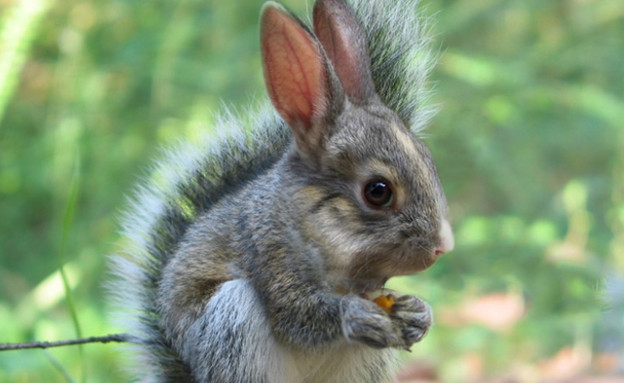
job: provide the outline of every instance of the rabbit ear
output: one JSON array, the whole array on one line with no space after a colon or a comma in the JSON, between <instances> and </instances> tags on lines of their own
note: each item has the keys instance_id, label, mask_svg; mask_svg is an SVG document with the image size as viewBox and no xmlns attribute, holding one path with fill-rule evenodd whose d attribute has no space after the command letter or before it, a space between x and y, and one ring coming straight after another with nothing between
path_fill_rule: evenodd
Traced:
<instances>
[{"instance_id":1,"label":"rabbit ear","mask_svg":"<svg viewBox=\"0 0 624 383\"><path fill-rule=\"evenodd\" d=\"M292 129L298 149L303 152L313 152L319 145L325 129L332 124L327 123L336 108L342 108L344 96L319 43L309 30L282 6L273 2L267 2L261 11L261 48L265 82L271 101L278 112Z\"/></svg>"},{"instance_id":2,"label":"rabbit ear","mask_svg":"<svg viewBox=\"0 0 624 383\"><path fill-rule=\"evenodd\" d=\"M374 98L376 94L370 68L370 60L366 44L366 37L362 26L346 3L340 0L317 0L314 7L313 16L315 33L332 63L346 94L352 101L362 103Z\"/></svg>"}]
</instances>

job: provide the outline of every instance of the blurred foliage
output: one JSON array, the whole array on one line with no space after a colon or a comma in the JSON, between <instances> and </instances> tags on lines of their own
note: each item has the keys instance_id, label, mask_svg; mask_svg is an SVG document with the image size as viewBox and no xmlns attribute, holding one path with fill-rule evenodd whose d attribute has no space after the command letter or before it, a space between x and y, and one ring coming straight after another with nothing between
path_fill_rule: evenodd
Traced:
<instances>
[{"instance_id":1,"label":"blurred foliage","mask_svg":"<svg viewBox=\"0 0 624 383\"><path fill-rule=\"evenodd\" d=\"M620 363L608 369L596 362L604 355L624 355L624 8L620 0L422 0L435 22L440 59L432 78L440 111L427 134L450 201L457 241L456 250L424 274L392 281L395 287L420 294L432 303L439 321L429 336L412 350L415 357L436 367L442 381L469 381L492 375L515 373L521 381L536 381L548 374L548 361L568 348L576 351L575 368L604 371L624 370ZM60 253L83 335L100 335L117 331L110 323L103 288L106 255L118 249L118 220L126 198L162 147L181 139L191 139L199 129L211 129L214 115L224 103L242 112L264 94L258 48L257 20L262 1L188 0L183 1L91 0L0 0L0 342L74 338L76 330L66 304L58 257ZM0 353L0 382L124 381L118 347L93 343L82 348L55 349L47 353L38 350ZM294 0L284 2L300 15L310 8L310 4ZM75 202L74 218L68 233L66 207ZM81 174L73 172L78 161ZM72 190L80 190L74 202Z\"/></svg>"}]
</instances>

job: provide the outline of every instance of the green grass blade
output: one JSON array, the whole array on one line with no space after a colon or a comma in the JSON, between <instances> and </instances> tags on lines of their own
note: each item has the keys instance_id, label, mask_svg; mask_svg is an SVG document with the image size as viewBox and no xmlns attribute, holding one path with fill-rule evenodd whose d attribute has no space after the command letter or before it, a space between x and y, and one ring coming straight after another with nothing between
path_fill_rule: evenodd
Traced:
<instances>
[{"instance_id":1,"label":"green grass blade","mask_svg":"<svg viewBox=\"0 0 624 383\"><path fill-rule=\"evenodd\" d=\"M75 162L74 170L70 187L70 191L64 213L63 220L60 246L58 256L59 270L63 283L67 307L72 319L73 324L78 338L82 338L82 332L75 305L74 304L70 284L67 275L64 269L65 260L65 256L67 249L68 238L71 231L77 203L79 198L80 184L80 161L78 155ZM84 356L82 345L78 346L82 369L82 382L86 381L86 362Z\"/></svg>"}]
</instances>

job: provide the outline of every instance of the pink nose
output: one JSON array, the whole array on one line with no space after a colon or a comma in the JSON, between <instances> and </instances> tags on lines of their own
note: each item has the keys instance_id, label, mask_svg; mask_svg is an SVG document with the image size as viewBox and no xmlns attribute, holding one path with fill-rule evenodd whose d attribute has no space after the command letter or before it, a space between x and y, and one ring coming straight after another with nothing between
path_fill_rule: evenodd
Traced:
<instances>
[{"instance_id":1,"label":"pink nose","mask_svg":"<svg viewBox=\"0 0 624 383\"><path fill-rule=\"evenodd\" d=\"M441 224L439 235L440 243L438 247L435 251L435 255L438 256L445 253L450 252L454 247L454 238L453 234L452 229L448 220L444 219Z\"/></svg>"}]
</instances>

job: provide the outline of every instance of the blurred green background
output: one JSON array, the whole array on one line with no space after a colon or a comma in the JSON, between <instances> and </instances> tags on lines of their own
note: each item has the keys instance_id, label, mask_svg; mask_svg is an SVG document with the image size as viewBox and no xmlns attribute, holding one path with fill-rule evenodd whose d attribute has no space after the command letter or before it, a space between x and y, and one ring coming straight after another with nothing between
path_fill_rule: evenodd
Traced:
<instances>
[{"instance_id":1,"label":"blurred green background","mask_svg":"<svg viewBox=\"0 0 624 383\"><path fill-rule=\"evenodd\" d=\"M442 382L464 382L506 378L517 382L562 381L587 374L616 376L624 370L624 8L621 0L423 0L425 11L434 21L435 47L441 57L431 79L436 90L432 102L440 106L427 135L451 204L457 249L424 274L391 282L395 287L421 295L433 305L437 321L429 336L406 357L406 365L426 366ZM105 257L119 248L118 222L127 197L165 147L181 139L192 139L200 129L211 129L215 114L224 104L242 112L264 96L258 46L257 20L262 1L190 0L171 1L105 0L0 0L0 343L73 338L80 335L101 335L121 331L112 326L102 284L106 277ZM93 344L78 348L0 352L0 382L118 382L128 380L121 368L125 356L115 345ZM302 16L310 7L310 2L291 0L284 2ZM69 305L59 269L62 262L70 295Z\"/></svg>"}]
</instances>

